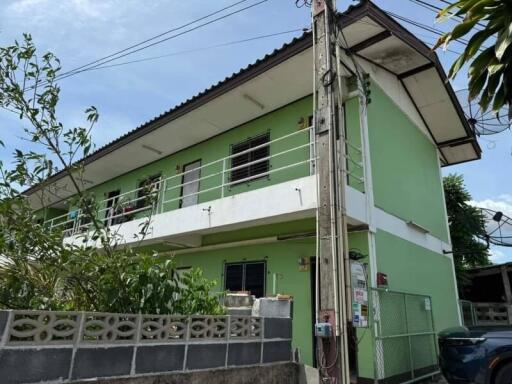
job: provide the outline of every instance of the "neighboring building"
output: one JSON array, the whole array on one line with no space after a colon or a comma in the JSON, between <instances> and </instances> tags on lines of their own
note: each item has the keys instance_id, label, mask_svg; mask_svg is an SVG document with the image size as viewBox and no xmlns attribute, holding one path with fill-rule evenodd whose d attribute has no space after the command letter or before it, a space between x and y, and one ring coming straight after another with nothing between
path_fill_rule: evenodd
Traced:
<instances>
[{"instance_id":1,"label":"neighboring building","mask_svg":"<svg viewBox=\"0 0 512 384\"><path fill-rule=\"evenodd\" d=\"M158 251L165 257L174 256L180 267L201 267L206 277L218 280L217 290L247 290L256 295L291 294L294 298L293 342L305 363L314 363L313 335L317 198L312 120L313 59L311 34L306 34L192 98L96 151L85 159L87 186L103 204L106 225L119 225L119 233L131 245L144 215L153 211L150 231L140 246ZM428 354L435 354L435 342L427 330L435 324L435 331L461 323L452 256L443 252L451 250L440 167L478 159L481 151L434 52L370 2L364 2L341 16L344 35L353 54L371 79L371 103L365 108L360 105L357 89L349 92L345 101L346 145L348 155L347 204L350 249L365 256L369 287L377 288L377 273L387 275L389 290L431 296L413 304L415 311L434 314L426 329L414 331L409 323L405 339L398 328L388 336L373 326L357 330L358 377L367 379L396 377L398 381L421 376L437 363ZM56 202L47 194L44 207L39 203L43 190L37 186L26 192L36 209L44 208L46 225L63 230L69 243L87 226L67 198ZM386 310L397 318L393 324L403 323L401 307L384 296L374 301L369 320L383 320ZM66 178L59 173L49 181L64 189ZM123 207L108 216L114 201ZM151 184L157 200L147 199Z\"/></svg>"},{"instance_id":2,"label":"neighboring building","mask_svg":"<svg viewBox=\"0 0 512 384\"><path fill-rule=\"evenodd\" d=\"M467 272L469 283L462 288L461 296L461 306L464 317L464 323L468 325L512 325L512 287L510 282L512 279L512 262L499 265L493 265L471 269Z\"/></svg>"}]
</instances>

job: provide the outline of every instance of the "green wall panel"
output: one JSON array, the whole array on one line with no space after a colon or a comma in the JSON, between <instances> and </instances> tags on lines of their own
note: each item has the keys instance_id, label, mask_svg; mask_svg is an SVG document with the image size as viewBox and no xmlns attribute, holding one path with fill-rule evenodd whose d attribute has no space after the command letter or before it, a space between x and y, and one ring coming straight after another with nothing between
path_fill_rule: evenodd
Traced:
<instances>
[{"instance_id":1,"label":"green wall panel","mask_svg":"<svg viewBox=\"0 0 512 384\"><path fill-rule=\"evenodd\" d=\"M412 220L426 228L435 236L448 242L448 232L445 215L440 174L437 158L436 148L427 138L391 100L380 88L372 83L372 101L368 108L368 118L375 205L405 220Z\"/></svg>"},{"instance_id":2,"label":"green wall panel","mask_svg":"<svg viewBox=\"0 0 512 384\"><path fill-rule=\"evenodd\" d=\"M315 253L315 241L309 241L293 242L289 241L274 243L231 248L179 255L175 256L179 267L198 267L202 269L206 278L217 280L216 290L221 291L223 287L224 264L230 262L267 260L266 293L271 295L273 288L274 273L277 278L277 293L289 294L294 297L293 307L294 311L293 322L293 346L300 348L303 361L311 365L313 360L312 349L312 304L310 271L303 272L299 271L299 258L304 257L312 257Z\"/></svg>"},{"instance_id":3,"label":"green wall panel","mask_svg":"<svg viewBox=\"0 0 512 384\"><path fill-rule=\"evenodd\" d=\"M200 160L203 166L230 155L231 145L270 131L270 140L274 140L299 130L299 121L302 117L306 122L312 113L312 97L306 97L288 105L210 139L120 176L91 189L98 201L105 199L108 192L119 189L122 194L136 189L141 181L148 177L159 174L164 178L172 177L167 183L167 191L165 195L165 200L174 200L167 203L164 207L164 211L175 209L179 207L181 177L175 176L181 172L184 165ZM285 170L275 172L266 177L224 188L224 195L227 196L271 185L306 176L310 174L310 166L308 162ZM217 162L202 169L200 186L199 203L221 198L221 189L211 189L221 185L222 177L216 174L222 171L222 163ZM275 170L281 167L309 159L310 151L309 145L272 158L270 162L270 170ZM271 144L270 149L271 155L276 155L282 152L309 143L308 130L304 132ZM136 194L131 194L126 198L134 199ZM227 161L227 167L231 166Z\"/></svg>"},{"instance_id":4,"label":"green wall panel","mask_svg":"<svg viewBox=\"0 0 512 384\"><path fill-rule=\"evenodd\" d=\"M346 138L349 144L346 145L346 154L348 158L346 162L348 173L348 184L359 191L364 193L364 183L360 182L364 179L364 174L362 165L363 161L362 152L362 145L359 110L360 112L359 98L351 98L345 102Z\"/></svg>"},{"instance_id":5,"label":"green wall panel","mask_svg":"<svg viewBox=\"0 0 512 384\"><path fill-rule=\"evenodd\" d=\"M274 288L274 273L276 277L276 293L289 294L294 297L293 332L293 346L299 348L304 362L308 364L313 364L313 311L311 271L300 271L299 264L299 258L309 258L315 256L315 239L309 239L297 240L281 241L265 244L230 247L219 249L199 251L194 253L178 254L174 256L178 267L197 267L202 270L206 278L217 281L215 291L222 291L224 279L224 264L232 262L266 260L267 264L266 287L266 295L272 295ZM373 343L370 330L360 329L358 333L359 345L359 354L358 361L361 377L373 377ZM363 254L368 254L367 232L349 234L350 247L359 249ZM280 233L291 233L295 229L314 229L313 222L305 220L283 224ZM263 232L268 236L275 226L268 226L259 228L258 233Z\"/></svg>"},{"instance_id":6,"label":"green wall panel","mask_svg":"<svg viewBox=\"0 0 512 384\"><path fill-rule=\"evenodd\" d=\"M376 233L376 248L378 271L388 274L389 290L426 295L432 296L435 327L437 331L458 325L458 308L452 261L449 257L433 252L381 230Z\"/></svg>"}]
</instances>

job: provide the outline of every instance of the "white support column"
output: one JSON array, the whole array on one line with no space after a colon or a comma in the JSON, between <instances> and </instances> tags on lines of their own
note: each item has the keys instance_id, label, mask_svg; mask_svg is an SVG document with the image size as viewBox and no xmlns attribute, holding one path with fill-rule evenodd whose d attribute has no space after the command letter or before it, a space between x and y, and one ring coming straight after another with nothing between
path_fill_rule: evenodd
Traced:
<instances>
[{"instance_id":1,"label":"white support column","mask_svg":"<svg viewBox=\"0 0 512 384\"><path fill-rule=\"evenodd\" d=\"M364 177L364 185L366 204L367 222L369 226L368 238L370 273L370 286L376 289L376 274L378 269L377 262L377 257L375 237L377 229L374 214L374 196L371 157L368 122L366 97L360 84L358 84L360 125L362 157Z\"/></svg>"}]
</instances>

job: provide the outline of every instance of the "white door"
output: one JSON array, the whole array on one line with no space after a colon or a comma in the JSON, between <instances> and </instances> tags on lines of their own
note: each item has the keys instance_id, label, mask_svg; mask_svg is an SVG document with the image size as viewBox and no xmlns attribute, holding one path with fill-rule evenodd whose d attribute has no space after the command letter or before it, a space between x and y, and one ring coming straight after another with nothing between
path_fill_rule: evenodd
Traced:
<instances>
[{"instance_id":1,"label":"white door","mask_svg":"<svg viewBox=\"0 0 512 384\"><path fill-rule=\"evenodd\" d=\"M182 180L182 194L181 207L185 207L195 205L198 203L198 194L200 185L200 170L201 162L199 159L198 161L188 164L184 166L184 174Z\"/></svg>"}]
</instances>

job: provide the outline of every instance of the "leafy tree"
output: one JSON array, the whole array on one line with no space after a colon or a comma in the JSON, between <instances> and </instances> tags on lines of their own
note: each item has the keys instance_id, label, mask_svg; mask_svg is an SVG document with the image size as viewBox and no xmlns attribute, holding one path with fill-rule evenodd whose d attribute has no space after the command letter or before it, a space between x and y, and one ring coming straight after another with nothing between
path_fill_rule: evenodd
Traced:
<instances>
[{"instance_id":1,"label":"leafy tree","mask_svg":"<svg viewBox=\"0 0 512 384\"><path fill-rule=\"evenodd\" d=\"M96 107L86 109L87 126L67 128L59 121L57 113L60 91L57 81L60 68L60 61L49 52L39 57L30 35L24 35L23 42L0 49L0 107L17 115L25 126L24 137L35 149L15 149L13 163L9 168L0 163L0 307L21 309L76 310L137 313L215 314L224 312L218 298L210 293L216 282L205 279L199 269L179 275L174 261L137 250L139 243L134 247L127 246L117 232L104 225L104 218L99 216L95 197L84 188L84 164L77 158L87 156L93 147L91 132L99 117ZM63 190L49 183L48 178L58 172L63 172L74 192L73 202L88 227L82 235L82 244L64 244L62 232L52 231L39 221L39 212L34 212L27 198L23 197L22 190L37 185L41 188L36 196L44 207L52 196L64 200ZM140 226L139 241L144 239L151 221L149 213ZM147 203L157 195L148 191Z\"/></svg>"},{"instance_id":2,"label":"leafy tree","mask_svg":"<svg viewBox=\"0 0 512 384\"><path fill-rule=\"evenodd\" d=\"M512 39L512 2L500 0L459 0L454 2L439 13L437 17L439 21L454 17L463 17L462 21L449 33L443 35L437 43L436 48L442 45L446 45L455 40L471 35L466 48L462 54L453 64L449 72L449 77L454 78L465 64L470 64L468 72L469 80L469 97L471 101L480 95L480 107L484 112L491 108L497 115L502 107L508 107L509 113L508 120L512 119L512 51L511 47Z\"/></svg>"},{"instance_id":3,"label":"leafy tree","mask_svg":"<svg viewBox=\"0 0 512 384\"><path fill-rule=\"evenodd\" d=\"M471 200L471 196L464 185L464 180L462 175L452 174L445 177L443 181L452 245L453 256L457 278L461 287L468 283L467 277L465 271L470 268L488 265L490 264L487 244L484 243L478 239L484 237L486 233L484 216L479 209L469 204Z\"/></svg>"}]
</instances>

